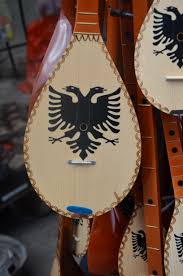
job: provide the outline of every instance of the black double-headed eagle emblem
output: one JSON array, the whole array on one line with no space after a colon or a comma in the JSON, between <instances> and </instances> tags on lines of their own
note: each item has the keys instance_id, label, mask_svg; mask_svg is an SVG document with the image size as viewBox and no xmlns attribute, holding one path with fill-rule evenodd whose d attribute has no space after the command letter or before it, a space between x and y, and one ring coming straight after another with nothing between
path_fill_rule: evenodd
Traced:
<instances>
[{"instance_id":1,"label":"black double-headed eagle emblem","mask_svg":"<svg viewBox=\"0 0 183 276\"><path fill-rule=\"evenodd\" d=\"M164 54L164 51L171 60L172 62L177 64L179 68L182 68L183 64L183 14L181 14L177 8L173 6L170 6L166 8L166 13L165 13L158 11L155 7L154 12L154 25L153 27L154 41L153 45L156 46L160 45L164 48L160 50L154 50L154 54L157 56L160 54Z\"/></svg>"},{"instance_id":2,"label":"black double-headed eagle emblem","mask_svg":"<svg viewBox=\"0 0 183 276\"><path fill-rule=\"evenodd\" d=\"M103 94L106 90L101 87L95 87L91 88L86 96L83 95L78 87L72 86L68 86L63 89L63 92L57 91L51 86L49 86L49 131L53 132L59 129L65 133L60 137L49 137L49 141L53 144L57 142L62 142L64 138L67 138L66 144L70 147L73 153L78 153L81 159L84 160L89 154L93 154L97 148L101 145L101 138L107 143L115 145L119 142L119 138L113 139L109 139L104 136L104 132L110 131L115 134L119 133L120 103L120 94L121 88L119 88L115 91L109 94ZM93 103L92 99L97 94L98 94L96 102ZM72 100L74 95L77 99L77 101Z\"/></svg>"},{"instance_id":3,"label":"black double-headed eagle emblem","mask_svg":"<svg viewBox=\"0 0 183 276\"><path fill-rule=\"evenodd\" d=\"M174 234L176 245L178 256L179 260L183 265L183 233L182 233L179 235Z\"/></svg>"},{"instance_id":4,"label":"black double-headed eagle emblem","mask_svg":"<svg viewBox=\"0 0 183 276\"><path fill-rule=\"evenodd\" d=\"M147 261L147 256L146 243L146 239L145 234L143 230L139 230L137 233L133 232L132 233L132 244L134 256L136 259L136 257L140 257L145 261Z\"/></svg>"}]
</instances>

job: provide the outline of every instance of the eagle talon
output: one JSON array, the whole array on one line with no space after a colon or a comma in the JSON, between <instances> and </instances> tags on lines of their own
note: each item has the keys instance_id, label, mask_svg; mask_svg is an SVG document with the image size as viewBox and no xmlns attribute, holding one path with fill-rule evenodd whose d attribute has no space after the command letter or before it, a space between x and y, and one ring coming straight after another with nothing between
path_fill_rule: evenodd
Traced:
<instances>
[{"instance_id":1,"label":"eagle talon","mask_svg":"<svg viewBox=\"0 0 183 276\"><path fill-rule=\"evenodd\" d=\"M60 138L57 138L49 137L49 141L53 144L57 142L62 142L61 136Z\"/></svg>"},{"instance_id":2,"label":"eagle talon","mask_svg":"<svg viewBox=\"0 0 183 276\"><path fill-rule=\"evenodd\" d=\"M163 54L164 50L159 51L155 50L152 52L156 55L154 56L158 56L159 54Z\"/></svg>"},{"instance_id":3,"label":"eagle talon","mask_svg":"<svg viewBox=\"0 0 183 276\"><path fill-rule=\"evenodd\" d=\"M114 145L117 145L115 144L119 143L119 139L118 138L116 139L111 140L107 139L106 143L110 143Z\"/></svg>"}]
</instances>

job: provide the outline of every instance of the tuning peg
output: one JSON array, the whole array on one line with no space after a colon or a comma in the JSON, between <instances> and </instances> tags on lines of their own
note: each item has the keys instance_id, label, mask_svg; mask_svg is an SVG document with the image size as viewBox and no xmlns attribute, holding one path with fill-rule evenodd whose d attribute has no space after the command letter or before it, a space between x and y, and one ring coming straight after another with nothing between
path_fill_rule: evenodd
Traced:
<instances>
[{"instance_id":1,"label":"tuning peg","mask_svg":"<svg viewBox=\"0 0 183 276\"><path fill-rule=\"evenodd\" d=\"M120 9L115 9L111 8L110 13L111 16L118 17L133 17L133 14L130 12Z\"/></svg>"}]
</instances>

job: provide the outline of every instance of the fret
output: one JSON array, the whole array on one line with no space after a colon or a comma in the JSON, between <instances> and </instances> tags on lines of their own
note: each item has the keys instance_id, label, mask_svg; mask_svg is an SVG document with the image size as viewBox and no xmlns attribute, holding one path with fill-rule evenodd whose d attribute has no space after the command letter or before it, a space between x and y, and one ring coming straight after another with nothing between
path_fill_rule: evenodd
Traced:
<instances>
[{"instance_id":1,"label":"fret","mask_svg":"<svg viewBox=\"0 0 183 276\"><path fill-rule=\"evenodd\" d=\"M150 225L146 224L145 226L149 228L152 228L159 229L159 227L154 225Z\"/></svg>"},{"instance_id":2,"label":"fret","mask_svg":"<svg viewBox=\"0 0 183 276\"><path fill-rule=\"evenodd\" d=\"M146 248L153 250L160 251L160 248L155 248L147 246L149 247Z\"/></svg>"},{"instance_id":3,"label":"fret","mask_svg":"<svg viewBox=\"0 0 183 276\"><path fill-rule=\"evenodd\" d=\"M154 204L150 204L144 203L144 207L145 206L157 207L158 206Z\"/></svg>"},{"instance_id":4,"label":"fret","mask_svg":"<svg viewBox=\"0 0 183 276\"><path fill-rule=\"evenodd\" d=\"M99 0L85 1L87 0L79 0L77 1L76 12L76 20L75 24L74 33L79 34L77 33L86 34L100 34L99 21Z\"/></svg>"},{"instance_id":5,"label":"fret","mask_svg":"<svg viewBox=\"0 0 183 276\"><path fill-rule=\"evenodd\" d=\"M90 22L76 22L77 25L92 25L96 26L97 24L98 23Z\"/></svg>"},{"instance_id":6,"label":"fret","mask_svg":"<svg viewBox=\"0 0 183 276\"><path fill-rule=\"evenodd\" d=\"M77 12L77 14L82 15L98 15L98 13L94 12Z\"/></svg>"}]
</instances>

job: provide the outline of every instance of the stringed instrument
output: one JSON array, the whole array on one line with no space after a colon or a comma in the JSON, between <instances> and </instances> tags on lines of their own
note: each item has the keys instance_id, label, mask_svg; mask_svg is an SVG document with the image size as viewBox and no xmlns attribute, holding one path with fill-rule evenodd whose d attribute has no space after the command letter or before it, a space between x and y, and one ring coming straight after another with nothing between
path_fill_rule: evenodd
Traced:
<instances>
[{"instance_id":1,"label":"stringed instrument","mask_svg":"<svg viewBox=\"0 0 183 276\"><path fill-rule=\"evenodd\" d=\"M164 264L165 268L166 276L177 275L183 275L183 268L182 264L183 260L183 247L182 228L183 206L183 194L182 190L183 184L183 146L182 125L182 121L174 116L167 115L162 113L162 120L165 138L167 150L168 157L170 166L170 169L173 185L175 201L174 210L168 232L166 238L165 242L164 257Z\"/></svg>"},{"instance_id":2,"label":"stringed instrument","mask_svg":"<svg viewBox=\"0 0 183 276\"><path fill-rule=\"evenodd\" d=\"M150 103L162 111L167 113L178 114L183 110L182 83L183 85L183 15L183 8L181 0L154 0L141 28L136 45L135 60L135 65L137 80L143 93Z\"/></svg>"},{"instance_id":3,"label":"stringed instrument","mask_svg":"<svg viewBox=\"0 0 183 276\"><path fill-rule=\"evenodd\" d=\"M142 194L142 182L139 175L137 180L135 186L131 192L132 197L135 205L132 215L122 239L119 251L118 258L118 265L119 275L122 276L144 275L144 276L148 275L147 256L146 235L145 231L144 218L144 210ZM134 69L133 55L134 51L134 39L133 22L133 18L129 15L133 13L132 6L132 1L126 1L121 3L120 7L122 11L126 11L127 16L122 16L120 25L121 29L121 49L122 55L123 77L125 84L128 88L131 98L132 98L136 108L137 108L137 91L135 74ZM128 264L130 259L130 265Z\"/></svg>"},{"instance_id":4,"label":"stringed instrument","mask_svg":"<svg viewBox=\"0 0 183 276\"><path fill-rule=\"evenodd\" d=\"M120 204L105 214L94 218L92 225L89 244L87 255L88 263L88 269L91 276L96 275L117 275L118 271L118 254L119 248L123 234L128 224L130 217L130 215L125 214L123 206ZM103 6L103 13L105 13L106 35L106 45L109 52L115 64L119 71L120 60L119 56L120 46L119 41L120 31L119 18L112 17L110 13L112 8L118 8L118 0L106 0L105 10ZM129 203L127 201L126 205Z\"/></svg>"},{"instance_id":5,"label":"stringed instrument","mask_svg":"<svg viewBox=\"0 0 183 276\"><path fill-rule=\"evenodd\" d=\"M123 3L122 4L122 9L126 8L132 12L133 12L133 20L128 18L123 17L121 26L123 30L124 36L122 36L122 44L124 68L131 68L126 72L124 72L125 84L128 85L134 100L137 104L137 112L141 128L142 142L142 168L138 179L139 181L139 189L141 183L143 186L143 197L144 205L141 200L137 185L134 195L136 195L136 207L131 221L122 241L119 254L119 274L122 275L164 275L163 262L162 232L161 215L160 193L158 163L158 149L157 145L155 112L151 105L147 101L142 94L138 86L134 89L134 84L136 87L133 64L133 45L145 16L148 10L150 1L146 0L142 1L141 5L135 0ZM129 267L129 258L131 260L131 264ZM128 63L124 61L128 58Z\"/></svg>"},{"instance_id":6,"label":"stringed instrument","mask_svg":"<svg viewBox=\"0 0 183 276\"><path fill-rule=\"evenodd\" d=\"M37 98L28 121L25 135L24 146L25 163L30 180L34 188L41 198L54 210L58 213L70 217L81 216L90 218L96 215L101 215L117 205L127 194L134 184L139 170L141 153L141 142L137 118L132 104L123 82L108 52L100 34L98 14L99 0L78 0L75 27L71 41L63 56Z\"/></svg>"}]
</instances>

